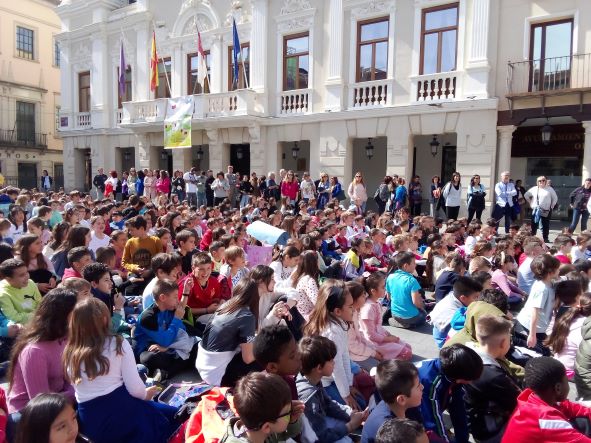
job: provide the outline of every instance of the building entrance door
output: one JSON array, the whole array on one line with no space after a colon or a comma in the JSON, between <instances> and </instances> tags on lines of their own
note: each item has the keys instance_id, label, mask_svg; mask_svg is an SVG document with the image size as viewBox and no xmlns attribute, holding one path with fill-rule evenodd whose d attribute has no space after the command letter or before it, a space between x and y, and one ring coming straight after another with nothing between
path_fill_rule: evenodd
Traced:
<instances>
[{"instance_id":1,"label":"building entrance door","mask_svg":"<svg viewBox=\"0 0 591 443\"><path fill-rule=\"evenodd\" d=\"M37 182L37 165L34 163L18 163L18 184L19 188L31 189L40 186Z\"/></svg>"},{"instance_id":2,"label":"building entrance door","mask_svg":"<svg viewBox=\"0 0 591 443\"><path fill-rule=\"evenodd\" d=\"M240 179L244 175L250 175L250 144L230 144L230 163L234 169L234 173L240 174Z\"/></svg>"}]
</instances>

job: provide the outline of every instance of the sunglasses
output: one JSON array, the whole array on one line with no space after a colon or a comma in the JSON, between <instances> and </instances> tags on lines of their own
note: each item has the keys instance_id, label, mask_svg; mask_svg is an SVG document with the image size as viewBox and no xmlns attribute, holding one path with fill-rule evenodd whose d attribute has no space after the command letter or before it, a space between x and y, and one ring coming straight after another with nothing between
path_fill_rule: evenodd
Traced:
<instances>
[{"instance_id":1,"label":"sunglasses","mask_svg":"<svg viewBox=\"0 0 591 443\"><path fill-rule=\"evenodd\" d=\"M542 180L538 180L538 183L544 182L548 181L545 179L540 179Z\"/></svg>"},{"instance_id":2,"label":"sunglasses","mask_svg":"<svg viewBox=\"0 0 591 443\"><path fill-rule=\"evenodd\" d=\"M355 178L360 178L363 176L360 175L356 175Z\"/></svg>"},{"instance_id":3,"label":"sunglasses","mask_svg":"<svg viewBox=\"0 0 591 443\"><path fill-rule=\"evenodd\" d=\"M273 420L271 421L275 422L280 420L283 419L288 423L291 421L292 410L291 410L286 413L280 415ZM261 429L262 425L259 426L253 429L249 429L252 431L257 431Z\"/></svg>"}]
</instances>

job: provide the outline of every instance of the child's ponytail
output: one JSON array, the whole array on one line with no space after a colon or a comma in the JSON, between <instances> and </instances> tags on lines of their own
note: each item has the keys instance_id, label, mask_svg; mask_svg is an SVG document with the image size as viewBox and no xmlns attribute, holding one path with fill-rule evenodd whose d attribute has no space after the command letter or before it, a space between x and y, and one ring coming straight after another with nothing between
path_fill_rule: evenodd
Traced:
<instances>
[{"instance_id":1,"label":"child's ponytail","mask_svg":"<svg viewBox=\"0 0 591 443\"><path fill-rule=\"evenodd\" d=\"M555 322L552 332L543 345L550 347L554 353L559 353L563 350L570 331L570 327L572 323L578 316L582 316L586 317L591 315L591 293L583 293L580 298L579 305L571 307L561 316Z\"/></svg>"}]
</instances>

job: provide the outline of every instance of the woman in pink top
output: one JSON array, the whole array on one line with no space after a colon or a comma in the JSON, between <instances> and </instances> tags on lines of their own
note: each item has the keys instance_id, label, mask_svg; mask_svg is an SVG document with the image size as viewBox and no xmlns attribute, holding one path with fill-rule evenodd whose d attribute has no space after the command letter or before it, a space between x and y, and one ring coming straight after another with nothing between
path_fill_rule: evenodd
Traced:
<instances>
[{"instance_id":1,"label":"woman in pink top","mask_svg":"<svg viewBox=\"0 0 591 443\"><path fill-rule=\"evenodd\" d=\"M281 183L281 194L284 199L285 197L287 205L295 206L299 189L299 185L295 177L294 171L289 170L284 179Z\"/></svg>"},{"instance_id":2,"label":"woman in pink top","mask_svg":"<svg viewBox=\"0 0 591 443\"><path fill-rule=\"evenodd\" d=\"M360 328L366 340L370 341L376 345L376 349L382 355L383 359L389 359L410 360L412 357L412 350L411 346L388 332L382 325L382 312L378 299L385 297L386 292L385 287L385 274L381 272L375 272L367 277L363 277L363 285L368 295L367 299L360 311Z\"/></svg>"},{"instance_id":3,"label":"woman in pink top","mask_svg":"<svg viewBox=\"0 0 591 443\"><path fill-rule=\"evenodd\" d=\"M360 202L363 212L365 212L366 204L368 199L366 187L364 183L363 178L361 172L356 172L353 180L350 184L348 188L347 193L350 199L352 205Z\"/></svg>"},{"instance_id":4,"label":"woman in pink top","mask_svg":"<svg viewBox=\"0 0 591 443\"><path fill-rule=\"evenodd\" d=\"M154 174L152 170L148 170L145 174L144 181L144 196L148 197L150 200L154 200L156 197L155 179Z\"/></svg>"},{"instance_id":5,"label":"woman in pink top","mask_svg":"<svg viewBox=\"0 0 591 443\"><path fill-rule=\"evenodd\" d=\"M11 414L19 412L39 393L60 393L66 395L69 399L74 400L74 390L67 380L63 369L62 356L67 341L68 323L69 316L77 302L77 296L73 291L64 289L55 289L45 295L30 322L19 334L13 349L13 354L8 373L9 386L8 399L8 409Z\"/></svg>"},{"instance_id":6,"label":"woman in pink top","mask_svg":"<svg viewBox=\"0 0 591 443\"><path fill-rule=\"evenodd\" d=\"M158 197L162 195L168 196L170 192L171 186L171 181L167 172L163 170L160 171L160 176L155 182L155 186Z\"/></svg>"},{"instance_id":7,"label":"woman in pink top","mask_svg":"<svg viewBox=\"0 0 591 443\"><path fill-rule=\"evenodd\" d=\"M493 257L493 265L495 270L492 274L491 284L495 288L502 290L508 298L509 304L520 304L528 294L522 290L508 278L508 273L517 270L517 265L513 256L502 251L501 253Z\"/></svg>"}]
</instances>

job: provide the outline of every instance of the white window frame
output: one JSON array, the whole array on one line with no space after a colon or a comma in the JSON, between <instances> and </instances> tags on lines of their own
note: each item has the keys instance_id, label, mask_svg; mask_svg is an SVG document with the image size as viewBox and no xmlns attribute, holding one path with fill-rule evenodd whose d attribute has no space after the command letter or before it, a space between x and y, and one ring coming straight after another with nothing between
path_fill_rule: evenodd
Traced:
<instances>
[{"instance_id":1,"label":"white window frame","mask_svg":"<svg viewBox=\"0 0 591 443\"><path fill-rule=\"evenodd\" d=\"M314 64L315 60L314 47L314 35L316 8L311 8L275 17L277 24L276 42L277 48L277 76L276 91L279 97L283 92L283 54L284 38L293 35L306 32L308 33L309 43L308 51L309 57L308 89L314 89Z\"/></svg>"}]
</instances>

